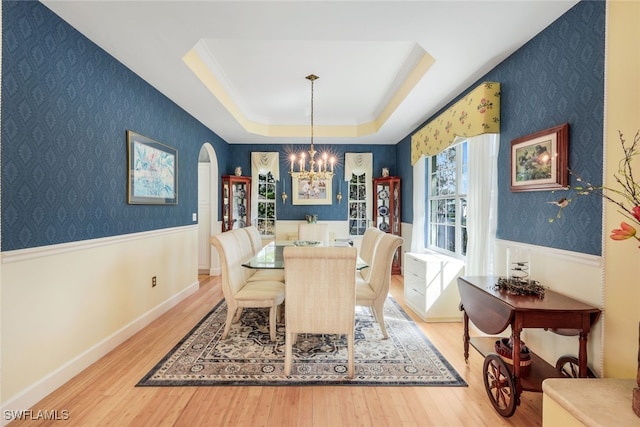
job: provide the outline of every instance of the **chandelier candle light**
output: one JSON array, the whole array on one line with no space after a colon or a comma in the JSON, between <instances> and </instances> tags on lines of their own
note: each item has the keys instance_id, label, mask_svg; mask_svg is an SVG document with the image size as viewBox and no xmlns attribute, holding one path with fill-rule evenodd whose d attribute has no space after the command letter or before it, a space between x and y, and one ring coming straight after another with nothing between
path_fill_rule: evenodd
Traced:
<instances>
[{"instance_id":1,"label":"chandelier candle light","mask_svg":"<svg viewBox=\"0 0 640 427\"><path fill-rule=\"evenodd\" d=\"M294 153L290 157L291 164L290 167L290 175L296 174L298 179L308 180L311 186L315 180L333 179L335 159L324 152L321 159L316 160L316 151L314 147L314 98L313 100L314 91L313 87L314 83L319 77L313 74L306 77L311 83L311 138L310 147L308 151L309 155L309 164L307 169L306 161L306 157L305 153L301 153L298 159ZM294 164L298 164L298 171L295 171Z\"/></svg>"}]
</instances>

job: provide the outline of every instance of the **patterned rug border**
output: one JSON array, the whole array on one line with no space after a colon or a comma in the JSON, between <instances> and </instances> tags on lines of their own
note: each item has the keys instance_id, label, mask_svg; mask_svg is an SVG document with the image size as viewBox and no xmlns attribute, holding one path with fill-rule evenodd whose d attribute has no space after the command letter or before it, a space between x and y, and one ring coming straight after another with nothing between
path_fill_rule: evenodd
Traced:
<instances>
[{"instance_id":1,"label":"patterned rug border","mask_svg":"<svg viewBox=\"0 0 640 427\"><path fill-rule=\"evenodd\" d=\"M415 335L421 339L437 357L439 361L450 373L454 379L450 381L443 381L433 380L429 382L411 380L406 377L402 380L394 381L376 382L369 380L341 378L334 380L300 380L292 379L284 381L264 380L214 380L210 379L198 380L193 379L185 380L180 379L170 380L151 380L155 374L183 345L221 305L225 304L224 298L218 302L173 348L137 383L135 387L177 387L200 386L320 386L334 386L399 387L467 387L468 385L465 381L436 347L419 328L414 321L395 300L392 296L388 296L386 303L391 303L398 312L409 324ZM356 366L368 362L356 359Z\"/></svg>"}]
</instances>

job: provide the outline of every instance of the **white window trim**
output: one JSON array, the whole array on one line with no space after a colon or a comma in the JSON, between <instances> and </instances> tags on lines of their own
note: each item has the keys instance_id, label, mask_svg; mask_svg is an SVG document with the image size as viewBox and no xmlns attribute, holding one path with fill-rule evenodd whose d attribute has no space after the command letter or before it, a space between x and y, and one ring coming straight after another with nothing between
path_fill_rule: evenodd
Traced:
<instances>
[{"instance_id":1,"label":"white window trim","mask_svg":"<svg viewBox=\"0 0 640 427\"><path fill-rule=\"evenodd\" d=\"M466 139L460 139L449 146L443 151L456 148L456 193L434 197L430 194L431 188L428 189L427 199L425 204L426 216L425 220L430 230L431 224L431 213L430 206L432 200L445 199L455 199L456 203L456 215L454 227L456 231L455 236L455 243L456 253L434 245L429 244L431 237L426 242L426 246L428 250L433 251L457 258L465 260L467 255L462 254L462 226L461 221L462 215L459 214L461 199L466 198L468 207L468 194L459 193L459 187L461 182L462 164L463 157L458 149ZM432 168L432 164L431 160L434 156L430 156L424 181L431 182ZM467 221L467 234L468 232L468 219ZM467 141L467 151L469 144Z\"/></svg>"},{"instance_id":2,"label":"white window trim","mask_svg":"<svg viewBox=\"0 0 640 427\"><path fill-rule=\"evenodd\" d=\"M497 213L497 162L499 143L499 134L486 134L468 138L468 168L467 221L468 242L465 272L470 275L487 275L496 274L494 256L496 243ZM418 252L423 251L428 247L425 238L425 227L428 221L426 208L428 201L426 183L428 157L424 156L414 165L413 176L414 185L413 200L413 223L411 252Z\"/></svg>"},{"instance_id":3,"label":"white window trim","mask_svg":"<svg viewBox=\"0 0 640 427\"><path fill-rule=\"evenodd\" d=\"M358 175L365 174L366 190L366 208L368 225L372 220L371 216L373 187L373 153L368 152L366 153L345 153L345 161L344 176L345 186L347 193L347 204L349 201L349 193L348 195L349 183L353 174ZM348 220L349 210L347 207L347 222Z\"/></svg>"},{"instance_id":4,"label":"white window trim","mask_svg":"<svg viewBox=\"0 0 640 427\"><path fill-rule=\"evenodd\" d=\"M271 173L276 183L280 180L279 169L279 152L251 152L251 175L252 179L251 194L251 225L257 226L258 206L258 174L264 174ZM276 220L277 218L277 209L276 211Z\"/></svg>"}]
</instances>

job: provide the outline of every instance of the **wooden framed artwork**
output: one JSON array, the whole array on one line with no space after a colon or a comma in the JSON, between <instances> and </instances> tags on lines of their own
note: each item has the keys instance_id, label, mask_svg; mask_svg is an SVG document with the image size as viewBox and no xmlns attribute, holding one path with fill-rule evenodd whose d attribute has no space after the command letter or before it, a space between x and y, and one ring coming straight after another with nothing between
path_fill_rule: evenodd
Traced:
<instances>
[{"instance_id":1,"label":"wooden framed artwork","mask_svg":"<svg viewBox=\"0 0 640 427\"><path fill-rule=\"evenodd\" d=\"M177 150L127 129L128 163L128 196L127 200L129 204L149 204L172 205L177 204L178 198L177 175Z\"/></svg>"},{"instance_id":2,"label":"wooden framed artwork","mask_svg":"<svg viewBox=\"0 0 640 427\"><path fill-rule=\"evenodd\" d=\"M567 123L526 136L511 140L511 191L516 192L548 190L555 190L567 188L569 176L568 167L568 143L569 127Z\"/></svg>"},{"instance_id":3,"label":"wooden framed artwork","mask_svg":"<svg viewBox=\"0 0 640 427\"><path fill-rule=\"evenodd\" d=\"M314 179L312 183L309 179L300 178L298 173L292 173L292 203L295 205L332 205L332 179Z\"/></svg>"}]
</instances>

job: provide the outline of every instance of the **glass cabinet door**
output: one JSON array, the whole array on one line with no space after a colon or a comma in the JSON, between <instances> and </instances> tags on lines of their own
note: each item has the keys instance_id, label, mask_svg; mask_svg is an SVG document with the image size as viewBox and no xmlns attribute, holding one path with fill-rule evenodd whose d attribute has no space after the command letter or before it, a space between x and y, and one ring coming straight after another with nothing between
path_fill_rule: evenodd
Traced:
<instances>
[{"instance_id":1,"label":"glass cabinet door","mask_svg":"<svg viewBox=\"0 0 640 427\"><path fill-rule=\"evenodd\" d=\"M401 235L401 202L400 177L383 177L381 178L374 178L374 209L372 217L374 218L374 226L386 233L390 233L396 235ZM400 247L394 257L392 268L392 274L400 274Z\"/></svg>"},{"instance_id":2,"label":"glass cabinet door","mask_svg":"<svg viewBox=\"0 0 640 427\"><path fill-rule=\"evenodd\" d=\"M222 231L227 231L233 229L242 228L250 225L250 208L251 186L251 177L233 176L226 175L222 177L222 208L223 214Z\"/></svg>"}]
</instances>

